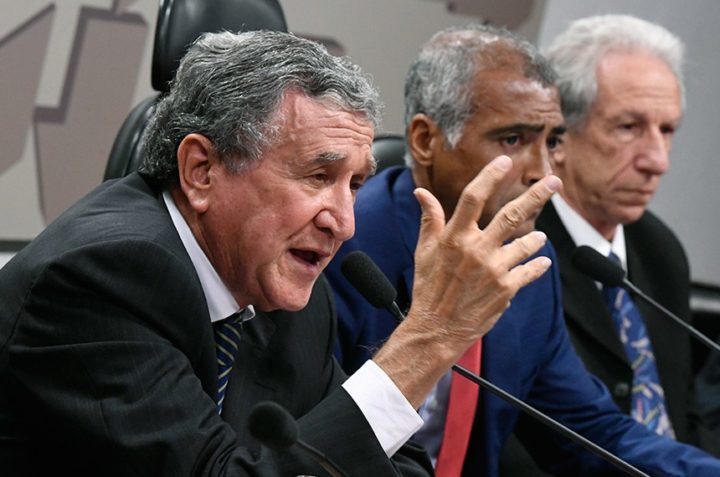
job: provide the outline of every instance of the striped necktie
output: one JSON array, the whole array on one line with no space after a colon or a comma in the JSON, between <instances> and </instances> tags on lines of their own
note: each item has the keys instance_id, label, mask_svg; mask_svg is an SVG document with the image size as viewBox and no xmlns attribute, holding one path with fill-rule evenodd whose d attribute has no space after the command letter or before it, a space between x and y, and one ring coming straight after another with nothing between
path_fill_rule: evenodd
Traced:
<instances>
[{"instance_id":1,"label":"striped necktie","mask_svg":"<svg viewBox=\"0 0 720 477\"><path fill-rule=\"evenodd\" d=\"M218 414L222 414L222 408L229 377L241 338L242 325L243 321L240 313L236 313L225 319L218 322L213 325L216 344L216 349L218 372L218 386L216 400Z\"/></svg>"},{"instance_id":2,"label":"striped necktie","mask_svg":"<svg viewBox=\"0 0 720 477\"><path fill-rule=\"evenodd\" d=\"M674 438L674 432L665 405L664 392L660 383L655 359L644 321L637 306L624 288L620 287L604 287L603 294L610 311L621 341L625 348L627 357L633 371L632 402L631 414L634 419L658 434L668 437ZM611 252L608 258L619 265L619 258Z\"/></svg>"}]
</instances>

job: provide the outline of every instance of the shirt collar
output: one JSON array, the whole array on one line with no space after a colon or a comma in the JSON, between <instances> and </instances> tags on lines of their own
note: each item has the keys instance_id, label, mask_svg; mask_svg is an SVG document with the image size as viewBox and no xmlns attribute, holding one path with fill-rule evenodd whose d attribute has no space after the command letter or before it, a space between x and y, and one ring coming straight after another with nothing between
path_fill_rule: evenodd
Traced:
<instances>
[{"instance_id":1,"label":"shirt collar","mask_svg":"<svg viewBox=\"0 0 720 477\"><path fill-rule=\"evenodd\" d=\"M608 256L611 251L618 257L624 270L627 271L625 238L624 233L624 228L622 224L618 225L612 241L610 242L606 239L576 211L558 194L554 194L551 200L564 226L577 246L585 245L594 249L603 255Z\"/></svg>"},{"instance_id":2,"label":"shirt collar","mask_svg":"<svg viewBox=\"0 0 720 477\"><path fill-rule=\"evenodd\" d=\"M255 314L252 304L241 310L235 299L222 280L197 242L187 223L177 207L169 191L164 191L162 195L172 221L189 256L199 278L206 300L211 321L215 322L224 319L233 314L240 313L242 321L253 318Z\"/></svg>"}]
</instances>

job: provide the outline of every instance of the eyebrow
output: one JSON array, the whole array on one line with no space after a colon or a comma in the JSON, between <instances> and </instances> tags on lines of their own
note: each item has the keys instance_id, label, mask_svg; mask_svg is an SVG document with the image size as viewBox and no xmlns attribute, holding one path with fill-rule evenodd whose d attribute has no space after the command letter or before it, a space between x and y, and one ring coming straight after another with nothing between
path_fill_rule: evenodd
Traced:
<instances>
[{"instance_id":1,"label":"eyebrow","mask_svg":"<svg viewBox=\"0 0 720 477\"><path fill-rule=\"evenodd\" d=\"M334 152L325 152L318 155L312 162L318 165L324 165L343 160L347 156ZM371 155L371 166L368 175L372 175L376 172L377 166L377 161L374 156Z\"/></svg>"},{"instance_id":2,"label":"eyebrow","mask_svg":"<svg viewBox=\"0 0 720 477\"><path fill-rule=\"evenodd\" d=\"M322 165L338 161L345 159L345 156L334 152L325 152L318 155L312 162Z\"/></svg>"},{"instance_id":3,"label":"eyebrow","mask_svg":"<svg viewBox=\"0 0 720 477\"><path fill-rule=\"evenodd\" d=\"M545 124L514 123L510 125L488 131L488 136L495 137L510 133L516 133L529 131L530 132L538 133L543 131L545 127ZM564 134L567 129L565 125L560 125L552 128L551 133L557 135Z\"/></svg>"}]
</instances>

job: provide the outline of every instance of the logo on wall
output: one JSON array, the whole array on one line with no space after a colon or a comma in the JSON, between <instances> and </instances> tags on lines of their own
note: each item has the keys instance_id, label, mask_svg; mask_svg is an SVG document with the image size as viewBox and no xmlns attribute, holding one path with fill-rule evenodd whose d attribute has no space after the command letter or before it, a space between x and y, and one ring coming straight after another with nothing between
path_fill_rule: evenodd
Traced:
<instances>
[{"instance_id":1,"label":"logo on wall","mask_svg":"<svg viewBox=\"0 0 720 477\"><path fill-rule=\"evenodd\" d=\"M114 137L128 112L137 101L137 89L146 86L145 95L150 91L150 75L141 70L146 62L157 5L156 0L91 0L25 1L6 6L0 25L0 83L3 113L0 117L0 141L4 150L0 158L0 198L4 204L0 210L1 238L30 238L76 200L100 183Z\"/></svg>"}]
</instances>

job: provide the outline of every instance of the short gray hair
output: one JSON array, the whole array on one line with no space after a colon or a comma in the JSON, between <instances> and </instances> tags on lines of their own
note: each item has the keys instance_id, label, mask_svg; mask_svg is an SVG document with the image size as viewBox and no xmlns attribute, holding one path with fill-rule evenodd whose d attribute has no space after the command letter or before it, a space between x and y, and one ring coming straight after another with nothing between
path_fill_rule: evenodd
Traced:
<instances>
[{"instance_id":1,"label":"short gray hair","mask_svg":"<svg viewBox=\"0 0 720 477\"><path fill-rule=\"evenodd\" d=\"M486 25L472 24L464 27L450 27L435 34L422 48L417 58L410 67L405 84L405 122L406 130L415 114L426 114L438 124L450 146L454 147L459 139L465 124L474 112L474 102L472 82L479 71L504 65L511 59L515 60L519 56L525 63L523 74L528 78L539 81L545 86L554 86L555 75L551 67L532 44L507 30ZM408 153L405 158L408 165L412 165L412 159Z\"/></svg>"},{"instance_id":2,"label":"short gray hair","mask_svg":"<svg viewBox=\"0 0 720 477\"><path fill-rule=\"evenodd\" d=\"M176 152L181 140L190 133L199 133L210 139L228 170L236 172L261 159L263 151L272 144L282 119L277 112L286 92L297 91L330 107L363 115L374 125L378 125L381 107L378 94L369 77L348 59L330 55L322 45L287 33L266 31L257 31L237 34L226 32L205 34L195 41L181 62L169 92L159 103L144 135L145 155L141 170L145 174L165 183L178 181Z\"/></svg>"},{"instance_id":3,"label":"short gray hair","mask_svg":"<svg viewBox=\"0 0 720 477\"><path fill-rule=\"evenodd\" d=\"M576 20L564 32L560 34L544 52L558 74L558 87L561 98L563 115L569 127L578 127L583 124L597 96L597 85L596 72L598 64L606 54L615 51L638 52L653 55L666 63L677 79L680 89L683 108L685 103L685 91L682 72L684 48L682 41L675 35L662 26L628 15L599 15Z\"/></svg>"}]
</instances>

